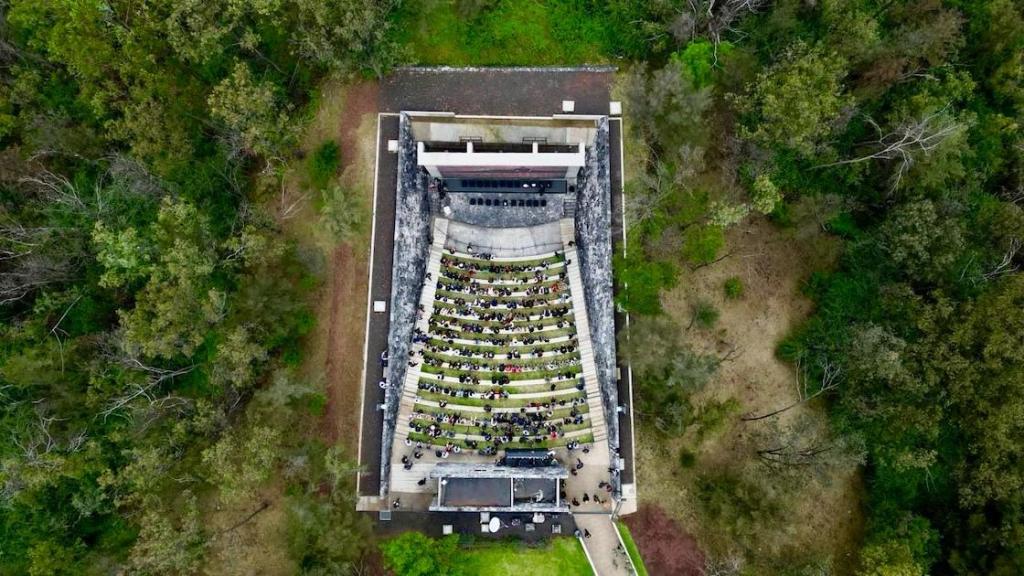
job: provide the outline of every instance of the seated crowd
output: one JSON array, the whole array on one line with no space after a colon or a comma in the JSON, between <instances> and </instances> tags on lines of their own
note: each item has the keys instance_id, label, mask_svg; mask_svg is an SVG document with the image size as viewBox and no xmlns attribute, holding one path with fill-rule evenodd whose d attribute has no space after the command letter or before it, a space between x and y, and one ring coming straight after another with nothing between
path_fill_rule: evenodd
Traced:
<instances>
[{"instance_id":1,"label":"seated crowd","mask_svg":"<svg viewBox=\"0 0 1024 576\"><path fill-rule=\"evenodd\" d=\"M467 255L446 251L442 257L439 278L426 280L435 283L435 297L426 332L417 327L409 365L422 365L407 444L416 446L415 458L421 457L423 446L432 446L439 458L467 449L488 455L496 454L498 449L514 447L546 448L590 442L592 438L580 355L564 256L559 252L529 260L501 260L485 254Z\"/></svg>"}]
</instances>

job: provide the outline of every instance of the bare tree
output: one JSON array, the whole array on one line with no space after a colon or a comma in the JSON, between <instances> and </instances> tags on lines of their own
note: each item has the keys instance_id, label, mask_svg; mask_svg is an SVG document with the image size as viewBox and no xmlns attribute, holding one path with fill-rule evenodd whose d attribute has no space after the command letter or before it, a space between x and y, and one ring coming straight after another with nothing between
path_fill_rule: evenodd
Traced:
<instances>
[{"instance_id":1,"label":"bare tree","mask_svg":"<svg viewBox=\"0 0 1024 576\"><path fill-rule=\"evenodd\" d=\"M809 472L823 480L830 478L835 471L859 464L863 462L863 450L859 443L852 442L845 437L832 436L825 425L812 415L804 413L785 426L774 420L755 434L754 441L757 445L756 454L762 465L777 472L789 473L798 472L802 474Z\"/></svg>"},{"instance_id":2,"label":"bare tree","mask_svg":"<svg viewBox=\"0 0 1024 576\"><path fill-rule=\"evenodd\" d=\"M653 171L643 171L637 178L637 185L631 188L625 205L627 213L626 220L631 228L639 225L647 221L655 215L665 199L673 193L676 184L674 174L669 166L661 162L655 162Z\"/></svg>"},{"instance_id":3,"label":"bare tree","mask_svg":"<svg viewBox=\"0 0 1024 576\"><path fill-rule=\"evenodd\" d=\"M904 176L919 156L926 156L935 151L950 138L963 132L966 128L964 124L957 122L948 112L949 104L938 111L923 117L907 120L886 134L871 117L866 117L866 121L874 128L877 134L877 139L860 144L874 149L868 153L854 158L816 166L815 168L822 168L861 163L873 160L898 161L899 165L895 173L892 189L896 189Z\"/></svg>"},{"instance_id":4,"label":"bare tree","mask_svg":"<svg viewBox=\"0 0 1024 576\"><path fill-rule=\"evenodd\" d=\"M69 267L66 261L58 261L43 255L30 254L17 260L15 266L8 270L0 271L0 305L7 305L21 300L43 286L65 280L69 275Z\"/></svg>"},{"instance_id":5,"label":"bare tree","mask_svg":"<svg viewBox=\"0 0 1024 576\"><path fill-rule=\"evenodd\" d=\"M27 227L20 223L13 220L0 224L0 262L23 257L31 254L44 243L45 236L50 232L50 228L44 227Z\"/></svg>"},{"instance_id":6,"label":"bare tree","mask_svg":"<svg viewBox=\"0 0 1024 576\"><path fill-rule=\"evenodd\" d=\"M818 367L822 373L820 379L813 381L809 378L803 365L802 357L798 357L796 364L796 386L797 400L783 407L762 415L756 416L752 414L745 415L741 419L748 422L762 420L775 416L838 388L841 381L841 368L826 357L818 357Z\"/></svg>"},{"instance_id":7,"label":"bare tree","mask_svg":"<svg viewBox=\"0 0 1024 576\"><path fill-rule=\"evenodd\" d=\"M700 36L706 36L712 43L714 47L715 64L717 64L718 47L726 33L741 34L734 26L743 15L757 12L761 8L768 4L768 0L688 0L687 6L679 10L677 16L669 26L670 33L679 41L688 41Z\"/></svg>"},{"instance_id":8,"label":"bare tree","mask_svg":"<svg viewBox=\"0 0 1024 576\"><path fill-rule=\"evenodd\" d=\"M730 553L724 556L716 557L707 556L705 563L704 576L737 576L742 573L744 566L744 562L741 556L737 553Z\"/></svg>"},{"instance_id":9,"label":"bare tree","mask_svg":"<svg viewBox=\"0 0 1024 576\"><path fill-rule=\"evenodd\" d=\"M176 396L160 393L161 386L175 378L186 375L196 368L195 364L176 368L164 368L147 363L133 350L126 345L119 334L115 334L105 343L103 355L108 359L143 376L125 386L122 393L110 399L105 407L99 414L104 420L141 400L146 402L141 408L143 412L148 412L149 416L145 421L150 422L155 418L154 414L162 414L166 408L180 407L187 403ZM132 419L131 414L125 417Z\"/></svg>"},{"instance_id":10,"label":"bare tree","mask_svg":"<svg viewBox=\"0 0 1024 576\"><path fill-rule=\"evenodd\" d=\"M22 178L19 182L29 185L37 190L47 202L66 206L76 211L85 211L87 207L76 185L64 176L44 169L40 174Z\"/></svg>"},{"instance_id":11,"label":"bare tree","mask_svg":"<svg viewBox=\"0 0 1024 576\"><path fill-rule=\"evenodd\" d=\"M1014 262L1022 246L1022 242L1020 238L1015 238L1010 241L1010 245L1004 253L1000 261L989 270L982 275L984 280L990 281L1005 275L1012 274L1019 270L1019 265Z\"/></svg>"}]
</instances>

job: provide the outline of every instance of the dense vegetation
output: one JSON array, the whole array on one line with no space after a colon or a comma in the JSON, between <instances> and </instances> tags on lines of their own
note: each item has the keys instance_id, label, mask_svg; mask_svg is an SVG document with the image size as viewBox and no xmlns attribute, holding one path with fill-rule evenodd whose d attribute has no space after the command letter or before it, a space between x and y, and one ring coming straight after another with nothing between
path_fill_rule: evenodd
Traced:
<instances>
[{"instance_id":1,"label":"dense vegetation","mask_svg":"<svg viewBox=\"0 0 1024 576\"><path fill-rule=\"evenodd\" d=\"M271 199L283 167L292 158L296 129L318 79L329 73L384 70L393 51L386 42L388 8L376 2L286 0L265 2L79 2L16 0L0 2L0 144L0 314L0 574L108 574L120 566L139 574L190 573L198 570L211 535L203 512L231 505L262 511L258 491L274 469L289 484L292 555L304 570L338 574L359 555L361 540L352 510L350 465L339 452L299 433L325 402L316 384L296 378L300 338L313 324L305 295L318 283L319 262L283 238ZM337 147L326 147L310 161L313 184L324 188L337 169Z\"/></svg>"},{"instance_id":2,"label":"dense vegetation","mask_svg":"<svg viewBox=\"0 0 1024 576\"><path fill-rule=\"evenodd\" d=\"M698 3L709 11L668 10L662 2L631 3L645 36L665 40L646 45L643 55L655 64L636 73L626 90L635 127L650 146L645 177L633 189L634 252L618 272L625 283L620 302L638 312L658 312L659 302L650 284L674 285L673 263L698 267L714 261L722 251L721 231L758 211L784 227L810 220L844 241L838 267L813 275L805 289L818 305L814 316L778 349L806 379L801 401L826 402L832 429L824 434L802 420L782 425L774 414L750 415L748 419L767 422L757 453L762 473L709 476L697 488L703 511L750 556L756 556L758 534L816 474L863 462L867 485L867 532L859 563L860 574L1018 574L1024 571L1024 430L1020 418L1024 388L1024 277L1019 272L1024 226L1024 142L1020 126L1024 116L1024 5L1015 1L781 1L770 4L757 2ZM688 400L707 378L716 361L678 350L670 363L644 354L658 334L645 322L640 344L626 345L638 365L638 410L652 416L660 433L676 434L702 420ZM784 474L798 481L780 484L767 479Z\"/></svg>"},{"instance_id":3,"label":"dense vegetation","mask_svg":"<svg viewBox=\"0 0 1024 576\"><path fill-rule=\"evenodd\" d=\"M710 266L727 254L725 230L764 215L783 228L811 223L842 242L841 259L805 284L817 310L778 350L805 379L800 403L823 404L829 416L827 430L804 418L781 422L771 410L746 416L764 424L752 436L758 470L706 471L693 488L704 521L734 545L735 561L708 563L718 573L820 573L832 569L875 575L1024 573L1024 278L1019 271L1024 233L1024 7L1020 0L605 0L468 0L391 3L368 0L132 1L0 0L0 429L0 574L189 573L200 571L213 534L203 515L229 505L258 514L267 481L287 485L289 556L304 573L349 572L366 550L365 528L352 511L350 457L307 430L325 403L319 384L298 377L302 338L315 323L306 303L321 276L322 255L285 239L276 197L285 167L302 166L325 229L347 241L359 218L358 201L335 183L339 147L327 142L306 158L295 158L295 144L319 81L329 74L381 74L398 61L459 64L622 63L628 126L642 165L629 186L630 256L616 263L622 305L637 313L638 337L623 345L636 370L637 406L646 434L709 436L738 415L735 401L691 402L729 355L698 354L672 338L681 328L661 316L660 290L677 284L681 270ZM854 559L764 557L758 542L805 485L858 466L865 472L867 527L862 548ZM719 311L699 301L689 322L694 329L713 330ZM728 298L743 299L744 282L730 279L720 288ZM678 466L693 468L696 455L683 451Z\"/></svg>"}]
</instances>

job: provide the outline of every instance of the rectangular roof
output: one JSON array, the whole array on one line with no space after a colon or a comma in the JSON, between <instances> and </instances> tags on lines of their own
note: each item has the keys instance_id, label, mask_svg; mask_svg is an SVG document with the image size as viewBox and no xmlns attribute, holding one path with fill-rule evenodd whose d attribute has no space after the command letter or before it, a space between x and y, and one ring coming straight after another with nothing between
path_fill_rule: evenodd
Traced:
<instances>
[{"instance_id":1,"label":"rectangular roof","mask_svg":"<svg viewBox=\"0 0 1024 576\"><path fill-rule=\"evenodd\" d=\"M569 473L563 466L556 464L548 466L532 467L514 467L485 463L455 463L443 462L435 465L430 474L430 478L552 478L567 478Z\"/></svg>"},{"instance_id":2,"label":"rectangular roof","mask_svg":"<svg viewBox=\"0 0 1024 576\"><path fill-rule=\"evenodd\" d=\"M446 478L443 482L440 492L441 498L440 502L442 506L451 507L506 507L512 505L512 488L511 481L506 478Z\"/></svg>"}]
</instances>

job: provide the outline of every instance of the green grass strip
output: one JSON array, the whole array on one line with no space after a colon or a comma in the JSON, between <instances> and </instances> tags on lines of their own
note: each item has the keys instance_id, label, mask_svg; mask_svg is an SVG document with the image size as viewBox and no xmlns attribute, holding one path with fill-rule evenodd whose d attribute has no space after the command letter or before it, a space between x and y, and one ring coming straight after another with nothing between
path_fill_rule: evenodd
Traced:
<instances>
[{"instance_id":1,"label":"green grass strip","mask_svg":"<svg viewBox=\"0 0 1024 576\"><path fill-rule=\"evenodd\" d=\"M459 318L436 313L432 315L431 320L443 320L456 322L462 325L467 325L482 326L486 328L504 328L510 324L499 321L488 321L473 319ZM541 318L530 320L512 320L511 327L517 328L533 326L538 327L557 325L559 321L573 322L572 318Z\"/></svg>"},{"instance_id":2,"label":"green grass strip","mask_svg":"<svg viewBox=\"0 0 1024 576\"><path fill-rule=\"evenodd\" d=\"M414 406L414 412L433 415L435 416L440 415L442 416L454 414L461 418L472 419L476 419L490 416L491 413L464 411L450 405L446 408L442 408L416 403ZM571 417L572 407L566 407L564 408L557 408L552 411L552 415L548 419L548 421L553 421ZM589 413L589 407L586 403L576 407L576 413L585 415Z\"/></svg>"},{"instance_id":3,"label":"green grass strip","mask_svg":"<svg viewBox=\"0 0 1024 576\"><path fill-rule=\"evenodd\" d=\"M463 292L458 292L446 290L437 290L435 293L435 302L440 301L436 296L443 296L454 299L461 299L467 302L487 301L496 302L503 304L514 302L518 304L530 300L545 302L552 302L560 299L563 294L568 294L565 291L553 292L546 294L510 296L484 295L476 295Z\"/></svg>"},{"instance_id":4,"label":"green grass strip","mask_svg":"<svg viewBox=\"0 0 1024 576\"><path fill-rule=\"evenodd\" d=\"M439 424L432 421L424 421L428 425L432 424L439 427L443 430L469 436L482 436L485 432L494 434L500 426L483 428L478 426L456 425L444 423ZM563 434L589 429L591 424L586 419L583 423L579 424L559 425ZM512 427L517 431L515 435L521 435L522 426L516 425ZM543 424L539 427L546 427L548 424Z\"/></svg>"},{"instance_id":5,"label":"green grass strip","mask_svg":"<svg viewBox=\"0 0 1024 576\"><path fill-rule=\"evenodd\" d=\"M493 259L489 260L458 254L454 254L446 252L442 256L448 259L469 264L473 264L485 266L498 265L533 266L544 264L560 263L565 261L563 253L543 258L528 260L507 260Z\"/></svg>"},{"instance_id":6,"label":"green grass strip","mask_svg":"<svg viewBox=\"0 0 1024 576\"><path fill-rule=\"evenodd\" d=\"M489 342L494 341L511 342L513 339L522 341L523 338L530 337L537 338L539 341L531 344L524 344L520 342L517 346L534 346L540 344L544 344L543 339L555 338L565 336L572 336L576 334L576 328L563 328L565 329L547 330L533 333L483 334L472 332L466 332L454 330L454 335L450 338L464 340L487 341ZM430 337L440 337L443 335L438 331L432 329Z\"/></svg>"},{"instance_id":7,"label":"green grass strip","mask_svg":"<svg viewBox=\"0 0 1024 576\"><path fill-rule=\"evenodd\" d=\"M564 378L560 376L571 374L574 378L582 372L582 366L578 364L566 366L558 370L538 370L516 373L499 373L488 370L479 371L444 368L424 364L421 368L422 373L439 374L456 378L463 376L474 376L483 380L492 381L491 376L496 374L507 377L509 381L530 380L543 380L550 379L553 383Z\"/></svg>"},{"instance_id":8,"label":"green grass strip","mask_svg":"<svg viewBox=\"0 0 1024 576\"><path fill-rule=\"evenodd\" d=\"M616 526L622 539L637 575L638 576L649 576L645 567L638 548L627 526L621 522L617 521Z\"/></svg>"},{"instance_id":9,"label":"green grass strip","mask_svg":"<svg viewBox=\"0 0 1024 576\"><path fill-rule=\"evenodd\" d=\"M541 271L507 272L502 273L479 271L468 271L452 266L441 266L440 271L442 276L448 278L462 281L469 280L498 280L506 282L525 279L535 279L539 272L543 278L560 277L560 273L565 270L565 265L550 266Z\"/></svg>"},{"instance_id":10,"label":"green grass strip","mask_svg":"<svg viewBox=\"0 0 1024 576\"><path fill-rule=\"evenodd\" d=\"M527 318L530 316L539 316L543 317L545 311L557 309L563 309L567 311L562 317L568 321L571 317L572 308L571 303L563 303L551 306L518 307L514 309L504 308L485 307L469 305L460 305L448 302L434 301L433 308L453 309L457 311L467 308L479 315L494 313L512 314L514 317Z\"/></svg>"},{"instance_id":11,"label":"green grass strip","mask_svg":"<svg viewBox=\"0 0 1024 576\"><path fill-rule=\"evenodd\" d=\"M520 344L514 347L510 346L477 345L461 344L456 343L450 347L477 353L493 352L496 354L503 354L512 349L519 350L526 350L539 349L545 351L556 350L573 342L573 340L544 344L536 344L526 345ZM431 346L446 347L450 346L447 342L438 338L431 338L428 342Z\"/></svg>"},{"instance_id":12,"label":"green grass strip","mask_svg":"<svg viewBox=\"0 0 1024 576\"><path fill-rule=\"evenodd\" d=\"M497 285L485 283L478 283L482 289L497 286L503 289L511 289L513 294L525 292L528 289L540 287L543 288L549 288L557 284L566 284L561 280L556 279L554 280L548 280L541 282L535 282L527 284L520 283L508 285ZM461 282L443 278L439 281L443 286L437 290L448 290L463 293L468 286L474 282Z\"/></svg>"},{"instance_id":13,"label":"green grass strip","mask_svg":"<svg viewBox=\"0 0 1024 576\"><path fill-rule=\"evenodd\" d=\"M533 368L539 366L543 366L551 362L568 361L580 361L580 356L578 351L562 354L543 356L538 358L492 359L460 356L455 354L437 353L425 349L424 357L450 363L471 362L483 366L496 367L503 364L508 365Z\"/></svg>"},{"instance_id":14,"label":"green grass strip","mask_svg":"<svg viewBox=\"0 0 1024 576\"><path fill-rule=\"evenodd\" d=\"M549 384L542 384L519 386L507 386L502 389L506 390L513 398L518 394L548 392L565 390L575 388L576 384L579 380L566 380ZM437 380L432 378L424 378L420 377L419 382L424 384L450 388L456 390L465 390L475 392L484 392L495 391L503 388L489 383L476 385L469 383L463 383ZM550 387L554 385L554 390Z\"/></svg>"},{"instance_id":15,"label":"green grass strip","mask_svg":"<svg viewBox=\"0 0 1024 576\"><path fill-rule=\"evenodd\" d=\"M513 442L502 444L500 449L513 448L548 448L561 447L571 441L578 441L582 444L593 443L593 435L589 434L573 438L562 437L555 440L544 439L539 442L533 443L527 443ZM465 440L458 438L448 438L446 437L434 438L426 434L415 432L409 432L408 438L414 442L421 442L425 444L443 447L450 443L471 451L475 449L469 447ZM479 440L477 449L484 449L490 447L493 443Z\"/></svg>"},{"instance_id":16,"label":"green grass strip","mask_svg":"<svg viewBox=\"0 0 1024 576\"><path fill-rule=\"evenodd\" d=\"M493 408L521 408L528 407L532 404L541 405L554 398L556 407L570 408L569 403L574 399L585 399L587 394L583 391L572 394L566 394L550 397L523 399L514 398L490 400L478 398L459 398L440 393L434 393L418 390L421 399L438 402L445 401L450 406L471 406L482 407L489 405ZM557 405L562 401L566 402L566 406Z\"/></svg>"}]
</instances>

